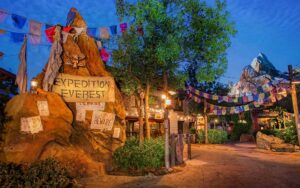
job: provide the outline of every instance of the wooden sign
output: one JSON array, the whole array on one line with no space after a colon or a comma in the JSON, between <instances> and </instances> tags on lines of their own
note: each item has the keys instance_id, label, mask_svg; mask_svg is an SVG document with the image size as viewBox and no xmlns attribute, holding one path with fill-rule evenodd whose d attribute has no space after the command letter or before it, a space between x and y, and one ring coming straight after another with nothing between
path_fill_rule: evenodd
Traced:
<instances>
[{"instance_id":1,"label":"wooden sign","mask_svg":"<svg viewBox=\"0 0 300 188\"><path fill-rule=\"evenodd\" d=\"M113 138L119 138L120 136L120 128L115 128L114 127Z\"/></svg>"},{"instance_id":2,"label":"wooden sign","mask_svg":"<svg viewBox=\"0 0 300 188\"><path fill-rule=\"evenodd\" d=\"M100 111L93 111L92 119L91 124L91 129L96 129L104 131L108 130L108 131L112 130L113 125L115 118L115 114L111 113L104 112Z\"/></svg>"},{"instance_id":3,"label":"wooden sign","mask_svg":"<svg viewBox=\"0 0 300 188\"><path fill-rule=\"evenodd\" d=\"M21 118L21 131L24 132L33 134L37 133L44 130L43 129L43 128L40 116L35 116L33 117Z\"/></svg>"},{"instance_id":4,"label":"wooden sign","mask_svg":"<svg viewBox=\"0 0 300 188\"><path fill-rule=\"evenodd\" d=\"M53 86L52 91L57 93L67 102L114 102L115 100L114 81L112 77L105 77L79 76L64 74L59 74L56 78Z\"/></svg>"},{"instance_id":5,"label":"wooden sign","mask_svg":"<svg viewBox=\"0 0 300 188\"><path fill-rule=\"evenodd\" d=\"M37 101L37 105L40 117L41 116L49 116L49 112L48 103L47 101Z\"/></svg>"}]
</instances>

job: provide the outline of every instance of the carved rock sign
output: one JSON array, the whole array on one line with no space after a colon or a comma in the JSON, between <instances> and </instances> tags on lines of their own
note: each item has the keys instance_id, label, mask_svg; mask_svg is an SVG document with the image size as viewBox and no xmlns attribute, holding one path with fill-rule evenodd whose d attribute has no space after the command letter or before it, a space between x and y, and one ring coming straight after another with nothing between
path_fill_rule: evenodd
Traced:
<instances>
[{"instance_id":1,"label":"carved rock sign","mask_svg":"<svg viewBox=\"0 0 300 188\"><path fill-rule=\"evenodd\" d=\"M112 77L107 77L77 76L65 74L59 74L56 78L54 82L53 88L53 92L57 93L67 102L114 102L115 100L114 81Z\"/></svg>"}]
</instances>

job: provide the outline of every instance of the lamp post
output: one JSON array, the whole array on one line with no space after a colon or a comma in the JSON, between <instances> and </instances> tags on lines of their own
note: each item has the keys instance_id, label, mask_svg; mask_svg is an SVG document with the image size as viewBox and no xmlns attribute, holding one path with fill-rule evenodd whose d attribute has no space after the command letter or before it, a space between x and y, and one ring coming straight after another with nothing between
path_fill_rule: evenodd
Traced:
<instances>
[{"instance_id":1,"label":"lamp post","mask_svg":"<svg viewBox=\"0 0 300 188\"><path fill-rule=\"evenodd\" d=\"M165 168L168 169L170 168L169 153L169 117L168 106L171 105L171 100L167 98L167 96L163 94L162 97L162 98L164 102L164 123L165 139L165 144L164 148L165 152Z\"/></svg>"},{"instance_id":2,"label":"lamp post","mask_svg":"<svg viewBox=\"0 0 300 188\"><path fill-rule=\"evenodd\" d=\"M38 82L34 79L32 79L31 82L31 90L30 88L31 93L37 94L36 93L38 92L36 91L37 89Z\"/></svg>"}]
</instances>

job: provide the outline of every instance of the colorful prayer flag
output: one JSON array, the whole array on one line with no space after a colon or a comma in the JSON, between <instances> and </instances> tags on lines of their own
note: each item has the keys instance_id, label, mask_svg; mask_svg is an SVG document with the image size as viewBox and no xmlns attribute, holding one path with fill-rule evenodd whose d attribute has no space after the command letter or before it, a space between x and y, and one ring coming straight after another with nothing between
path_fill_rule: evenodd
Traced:
<instances>
[{"instance_id":1,"label":"colorful prayer flag","mask_svg":"<svg viewBox=\"0 0 300 188\"><path fill-rule=\"evenodd\" d=\"M36 21L32 20L30 20L29 25L29 30L30 34L37 35L37 36L41 36L41 26L42 24Z\"/></svg>"},{"instance_id":2,"label":"colorful prayer flag","mask_svg":"<svg viewBox=\"0 0 300 188\"><path fill-rule=\"evenodd\" d=\"M101 41L97 40L96 43L99 50L103 49L102 48L102 44Z\"/></svg>"},{"instance_id":3,"label":"colorful prayer flag","mask_svg":"<svg viewBox=\"0 0 300 188\"><path fill-rule=\"evenodd\" d=\"M27 36L23 33L10 32L11 38L12 41L18 43L18 42L22 42L24 39L25 36Z\"/></svg>"},{"instance_id":4,"label":"colorful prayer flag","mask_svg":"<svg viewBox=\"0 0 300 188\"><path fill-rule=\"evenodd\" d=\"M41 36L40 36L29 34L30 43L35 45L40 43L41 41Z\"/></svg>"},{"instance_id":5,"label":"colorful prayer flag","mask_svg":"<svg viewBox=\"0 0 300 188\"><path fill-rule=\"evenodd\" d=\"M2 29L0 29L0 36L6 33L6 31Z\"/></svg>"},{"instance_id":6,"label":"colorful prayer flag","mask_svg":"<svg viewBox=\"0 0 300 188\"><path fill-rule=\"evenodd\" d=\"M4 21L8 14L5 12L1 10L0 11L0 23L2 23Z\"/></svg>"},{"instance_id":7,"label":"colorful prayer flag","mask_svg":"<svg viewBox=\"0 0 300 188\"><path fill-rule=\"evenodd\" d=\"M248 102L248 97L247 96L243 96L243 102L246 103Z\"/></svg>"},{"instance_id":8,"label":"colorful prayer flag","mask_svg":"<svg viewBox=\"0 0 300 188\"><path fill-rule=\"evenodd\" d=\"M45 24L45 29L49 29L49 28L53 27L53 25L47 24Z\"/></svg>"},{"instance_id":9,"label":"colorful prayer flag","mask_svg":"<svg viewBox=\"0 0 300 188\"><path fill-rule=\"evenodd\" d=\"M127 23L121 23L120 26L121 32L125 32L127 29Z\"/></svg>"},{"instance_id":10,"label":"colorful prayer flag","mask_svg":"<svg viewBox=\"0 0 300 188\"><path fill-rule=\"evenodd\" d=\"M68 26L72 24L76 15L76 12L74 12L71 10L70 10L67 16L67 20L66 25Z\"/></svg>"},{"instance_id":11,"label":"colorful prayer flag","mask_svg":"<svg viewBox=\"0 0 300 188\"><path fill-rule=\"evenodd\" d=\"M14 14L12 14L11 17L13 21L14 26L20 29L23 28L24 24L25 26L26 19L25 17Z\"/></svg>"},{"instance_id":12,"label":"colorful prayer flag","mask_svg":"<svg viewBox=\"0 0 300 188\"><path fill-rule=\"evenodd\" d=\"M16 77L16 81L15 81L19 88L20 93L25 93L27 90L27 73L26 56L26 51L27 41L26 37L24 37L24 41L21 48L19 55L20 62L18 70Z\"/></svg>"},{"instance_id":13,"label":"colorful prayer flag","mask_svg":"<svg viewBox=\"0 0 300 188\"><path fill-rule=\"evenodd\" d=\"M117 25L112 25L111 27L110 25L110 30L112 35L116 35L117 33Z\"/></svg>"},{"instance_id":14,"label":"colorful prayer flag","mask_svg":"<svg viewBox=\"0 0 300 188\"><path fill-rule=\"evenodd\" d=\"M88 28L87 30L87 34L91 37L95 37L96 35L96 30L98 29L94 28Z\"/></svg>"},{"instance_id":15,"label":"colorful prayer flag","mask_svg":"<svg viewBox=\"0 0 300 188\"><path fill-rule=\"evenodd\" d=\"M212 95L212 99L214 100L218 100L218 95Z\"/></svg>"},{"instance_id":16,"label":"colorful prayer flag","mask_svg":"<svg viewBox=\"0 0 300 188\"><path fill-rule=\"evenodd\" d=\"M103 47L101 50L101 57L103 61L107 62L109 58L110 55L109 54Z\"/></svg>"},{"instance_id":17,"label":"colorful prayer flag","mask_svg":"<svg viewBox=\"0 0 300 188\"><path fill-rule=\"evenodd\" d=\"M103 39L109 39L110 35L109 37L109 32L107 27L101 27L100 30L100 38Z\"/></svg>"},{"instance_id":18,"label":"colorful prayer flag","mask_svg":"<svg viewBox=\"0 0 300 188\"><path fill-rule=\"evenodd\" d=\"M249 105L245 105L244 108L245 111L249 111Z\"/></svg>"},{"instance_id":19,"label":"colorful prayer flag","mask_svg":"<svg viewBox=\"0 0 300 188\"><path fill-rule=\"evenodd\" d=\"M31 20L30 19L29 26L29 30L30 34L29 36L31 44L39 44L41 41L41 26L42 24L38 22Z\"/></svg>"},{"instance_id":20,"label":"colorful prayer flag","mask_svg":"<svg viewBox=\"0 0 300 188\"><path fill-rule=\"evenodd\" d=\"M139 26L137 27L137 31L140 35L144 35L143 27Z\"/></svg>"},{"instance_id":21,"label":"colorful prayer flag","mask_svg":"<svg viewBox=\"0 0 300 188\"><path fill-rule=\"evenodd\" d=\"M43 89L46 91L48 91L51 86L52 86L62 64L62 62L61 55L63 50L61 45L60 42L61 41L55 40L51 48L51 50L49 58L47 63L48 65L46 70L45 73L43 81ZM61 28L58 28L58 32L60 32Z\"/></svg>"}]
</instances>

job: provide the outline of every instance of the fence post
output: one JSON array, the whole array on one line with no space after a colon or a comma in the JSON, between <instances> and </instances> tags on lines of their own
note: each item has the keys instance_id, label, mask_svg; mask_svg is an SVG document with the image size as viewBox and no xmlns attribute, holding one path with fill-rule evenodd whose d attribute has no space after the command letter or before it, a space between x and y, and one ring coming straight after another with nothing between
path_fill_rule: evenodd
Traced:
<instances>
[{"instance_id":1,"label":"fence post","mask_svg":"<svg viewBox=\"0 0 300 188\"><path fill-rule=\"evenodd\" d=\"M171 167L175 166L176 154L176 145L175 138L175 134L173 134L175 133L171 134Z\"/></svg>"},{"instance_id":2,"label":"fence post","mask_svg":"<svg viewBox=\"0 0 300 188\"><path fill-rule=\"evenodd\" d=\"M188 155L188 159L191 160L191 136L188 132L187 136L188 148L187 147Z\"/></svg>"}]
</instances>

